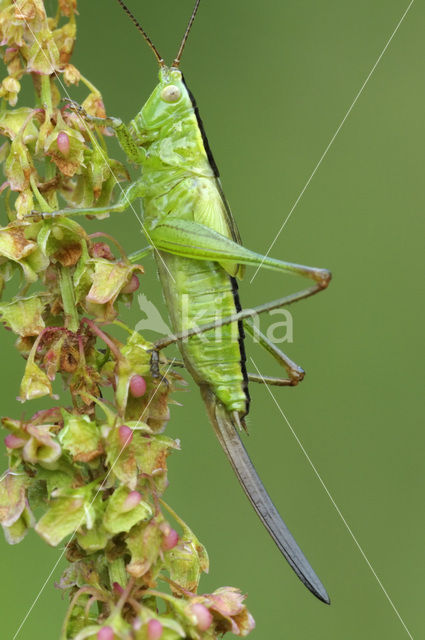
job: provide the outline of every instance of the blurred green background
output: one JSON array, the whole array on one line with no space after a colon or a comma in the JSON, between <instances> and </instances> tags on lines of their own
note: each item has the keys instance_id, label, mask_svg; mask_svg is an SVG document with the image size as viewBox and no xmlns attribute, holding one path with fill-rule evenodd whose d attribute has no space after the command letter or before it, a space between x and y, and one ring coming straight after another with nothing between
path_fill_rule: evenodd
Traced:
<instances>
[{"instance_id":1,"label":"blurred green background","mask_svg":"<svg viewBox=\"0 0 425 640\"><path fill-rule=\"evenodd\" d=\"M285 351L308 371L304 383L295 389L275 389L273 393L414 638L424 637L423 468L423 263L425 131L425 5L415 2L274 246L272 256L331 269L335 277L328 291L293 308L294 340ZM181 67L196 97L229 200L246 246L265 253L408 5L407 0L271 1L216 0L202 3ZM253 387L247 446L280 511L332 597L331 608L314 599L296 578L253 513L215 440L194 383L189 392L175 396L185 406L173 408L168 432L182 440L182 451L170 459L170 486L165 498L185 518L208 548L212 567L200 586L206 592L223 585L239 586L246 594L258 626L251 639L400 639L409 637L265 387ZM101 90L109 113L128 120L139 110L156 82L156 62L139 34L113 0L79 0L79 35L73 63ZM30 533L22 544L11 548L1 539L2 638L11 638L60 554ZM127 0L167 60L173 59L193 5L191 0ZM67 603L53 586L65 564L60 562L18 637L22 640L56 640ZM23 409L15 400L24 363L14 351L12 335L3 330L0 335L3 368L1 414L18 417ZM250 285L251 269L240 291L246 307L277 297L305 283L263 270ZM106 221L89 223L89 228L113 233L129 252L146 244L134 215L129 212ZM141 289L166 315L153 261L147 258ZM253 346L247 348L263 374L277 374L275 363ZM135 325L144 315L136 307L129 320ZM71 95L80 101L84 92L71 87Z\"/></svg>"}]
</instances>

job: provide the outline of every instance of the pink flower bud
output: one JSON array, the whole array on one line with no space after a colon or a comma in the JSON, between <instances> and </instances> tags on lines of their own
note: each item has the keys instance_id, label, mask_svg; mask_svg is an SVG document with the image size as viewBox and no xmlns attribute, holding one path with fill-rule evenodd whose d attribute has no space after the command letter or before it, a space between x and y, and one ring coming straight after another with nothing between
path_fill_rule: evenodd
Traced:
<instances>
[{"instance_id":1,"label":"pink flower bud","mask_svg":"<svg viewBox=\"0 0 425 640\"><path fill-rule=\"evenodd\" d=\"M119 428L119 436L121 443L123 447L127 446L131 441L133 437L133 432L131 428L126 425L121 425Z\"/></svg>"},{"instance_id":2,"label":"pink flower bud","mask_svg":"<svg viewBox=\"0 0 425 640\"><path fill-rule=\"evenodd\" d=\"M197 626L200 631L204 631L208 629L212 623L213 617L212 615L206 606L200 603L196 603L191 606L191 612L195 617L197 621Z\"/></svg>"},{"instance_id":3,"label":"pink flower bud","mask_svg":"<svg viewBox=\"0 0 425 640\"><path fill-rule=\"evenodd\" d=\"M116 594L121 595L124 591L123 587L117 582L113 582L113 589Z\"/></svg>"},{"instance_id":4,"label":"pink flower bud","mask_svg":"<svg viewBox=\"0 0 425 640\"><path fill-rule=\"evenodd\" d=\"M143 623L142 622L140 618L134 618L132 622L132 626L135 631L139 631L141 628Z\"/></svg>"},{"instance_id":5,"label":"pink flower bud","mask_svg":"<svg viewBox=\"0 0 425 640\"><path fill-rule=\"evenodd\" d=\"M13 434L10 434L5 437L4 441L7 448L12 449L16 449L20 448L24 446L26 441L23 439Z\"/></svg>"},{"instance_id":6,"label":"pink flower bud","mask_svg":"<svg viewBox=\"0 0 425 640\"><path fill-rule=\"evenodd\" d=\"M69 152L70 146L70 142L69 137L67 133L63 131L60 131L57 137L57 145L59 150L62 154L66 156Z\"/></svg>"},{"instance_id":7,"label":"pink flower bud","mask_svg":"<svg viewBox=\"0 0 425 640\"><path fill-rule=\"evenodd\" d=\"M142 498L141 494L137 491L131 491L126 498L123 505L123 510L125 511L129 511L133 509L139 504L142 499Z\"/></svg>"},{"instance_id":8,"label":"pink flower bud","mask_svg":"<svg viewBox=\"0 0 425 640\"><path fill-rule=\"evenodd\" d=\"M158 640L161 638L163 629L162 625L159 621L155 619L150 619L147 625L147 639L150 640Z\"/></svg>"},{"instance_id":9,"label":"pink flower bud","mask_svg":"<svg viewBox=\"0 0 425 640\"><path fill-rule=\"evenodd\" d=\"M98 258L104 258L108 260L114 260L114 256L109 246L106 242L98 242L93 244L91 250L93 257Z\"/></svg>"},{"instance_id":10,"label":"pink flower bud","mask_svg":"<svg viewBox=\"0 0 425 640\"><path fill-rule=\"evenodd\" d=\"M138 289L140 285L138 277L134 274L133 274L131 278L129 283L121 290L121 292L127 294L132 293Z\"/></svg>"},{"instance_id":11,"label":"pink flower bud","mask_svg":"<svg viewBox=\"0 0 425 640\"><path fill-rule=\"evenodd\" d=\"M179 540L179 536L176 530L170 528L168 532L165 533L162 544L162 548L165 550L169 550L175 547L177 544Z\"/></svg>"},{"instance_id":12,"label":"pink flower bud","mask_svg":"<svg viewBox=\"0 0 425 640\"><path fill-rule=\"evenodd\" d=\"M112 628L108 626L104 626L98 631L97 636L97 640L113 640L114 638L114 632Z\"/></svg>"},{"instance_id":13,"label":"pink flower bud","mask_svg":"<svg viewBox=\"0 0 425 640\"><path fill-rule=\"evenodd\" d=\"M146 381L142 376L138 375L133 375L130 380L130 391L133 397L137 398L143 396L146 391Z\"/></svg>"}]
</instances>

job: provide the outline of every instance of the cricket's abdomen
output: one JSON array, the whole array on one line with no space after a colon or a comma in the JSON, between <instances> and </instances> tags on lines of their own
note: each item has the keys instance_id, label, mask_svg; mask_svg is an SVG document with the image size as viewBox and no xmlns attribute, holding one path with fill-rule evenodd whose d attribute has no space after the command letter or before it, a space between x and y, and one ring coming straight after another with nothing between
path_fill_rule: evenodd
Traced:
<instances>
[{"instance_id":1,"label":"cricket's abdomen","mask_svg":"<svg viewBox=\"0 0 425 640\"><path fill-rule=\"evenodd\" d=\"M232 278L215 262L195 260L160 252L157 258L159 273L174 332L178 333L223 319L239 311L239 305L236 281ZM228 411L236 411L242 416L247 415L249 403L242 326L237 323L232 323L204 333L193 336L178 344L186 366L198 385L208 384Z\"/></svg>"}]
</instances>

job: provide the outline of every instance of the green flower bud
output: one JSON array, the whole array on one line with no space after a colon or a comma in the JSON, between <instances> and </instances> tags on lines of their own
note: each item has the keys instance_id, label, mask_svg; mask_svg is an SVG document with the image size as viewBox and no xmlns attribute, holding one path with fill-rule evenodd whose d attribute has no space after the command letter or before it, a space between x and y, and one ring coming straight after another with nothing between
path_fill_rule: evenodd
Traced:
<instances>
[{"instance_id":1,"label":"green flower bud","mask_svg":"<svg viewBox=\"0 0 425 640\"><path fill-rule=\"evenodd\" d=\"M74 84L78 85L81 78L81 74L75 66L71 64L66 64L63 70L63 77L64 81L67 86ZM73 2L76 0L72 0Z\"/></svg>"},{"instance_id":2,"label":"green flower bud","mask_svg":"<svg viewBox=\"0 0 425 640\"><path fill-rule=\"evenodd\" d=\"M87 237L85 232L81 226L72 219L65 218L61 218L57 220L45 220L41 226L37 238L38 245L45 256L50 258L52 262L58 262L64 266L74 266L78 261L82 254L82 245Z\"/></svg>"},{"instance_id":3,"label":"green flower bud","mask_svg":"<svg viewBox=\"0 0 425 640\"><path fill-rule=\"evenodd\" d=\"M112 262L102 259L93 260L94 266L93 283L86 297L86 308L98 318L104 320L111 320L115 317L117 312L114 308L114 303L120 293L127 285L130 281L133 273L138 270L143 272L142 268L137 265L132 265L119 262Z\"/></svg>"},{"instance_id":4,"label":"green flower bud","mask_svg":"<svg viewBox=\"0 0 425 640\"><path fill-rule=\"evenodd\" d=\"M59 54L59 58L62 65L68 62L71 56L74 47L76 35L76 27L75 20L71 20L63 25L62 27L54 30L53 35Z\"/></svg>"},{"instance_id":5,"label":"green flower bud","mask_svg":"<svg viewBox=\"0 0 425 640\"><path fill-rule=\"evenodd\" d=\"M24 460L33 464L39 464L48 468L54 467L54 463L61 457L61 448L59 444L50 432L52 428L55 429L55 425L36 425L30 423L25 427L29 438L23 448L22 455Z\"/></svg>"},{"instance_id":6,"label":"green flower bud","mask_svg":"<svg viewBox=\"0 0 425 640\"><path fill-rule=\"evenodd\" d=\"M34 201L33 194L31 188L28 188L21 192L20 192L15 202L15 208L17 216L17 219L22 220L34 210Z\"/></svg>"},{"instance_id":7,"label":"green flower bud","mask_svg":"<svg viewBox=\"0 0 425 640\"><path fill-rule=\"evenodd\" d=\"M12 302L0 304L0 316L3 322L12 329L13 332L21 336L36 336L46 327L42 315L45 307L48 302L48 296L41 294L35 294L26 298L15 298Z\"/></svg>"},{"instance_id":8,"label":"green flower bud","mask_svg":"<svg viewBox=\"0 0 425 640\"><path fill-rule=\"evenodd\" d=\"M8 75L2 82L0 88L0 96L9 102L10 106L15 106L17 102L19 91L20 93L21 86L18 80Z\"/></svg>"},{"instance_id":9,"label":"green flower bud","mask_svg":"<svg viewBox=\"0 0 425 640\"><path fill-rule=\"evenodd\" d=\"M164 562L172 580L188 591L196 592L202 572L208 572L209 566L208 556L205 548L199 541L186 524L182 523L183 527L183 534L179 540L178 544L169 551L164 554Z\"/></svg>"},{"instance_id":10,"label":"green flower bud","mask_svg":"<svg viewBox=\"0 0 425 640\"><path fill-rule=\"evenodd\" d=\"M223 587L210 594L195 599L201 601L208 606L210 610L214 615L217 632L222 633L231 632L238 636L247 636L255 627L255 621L243 603L246 597L238 589L231 587Z\"/></svg>"},{"instance_id":11,"label":"green flower bud","mask_svg":"<svg viewBox=\"0 0 425 640\"><path fill-rule=\"evenodd\" d=\"M45 269L48 264L48 260L41 252L36 243L26 238L22 227L12 225L0 229L0 256L1 256L19 264L23 270L24 276L28 283L37 281L37 273Z\"/></svg>"},{"instance_id":12,"label":"green flower bud","mask_svg":"<svg viewBox=\"0 0 425 640\"><path fill-rule=\"evenodd\" d=\"M35 342L32 348L26 364L24 376L21 382L19 400L22 402L47 395L52 395L52 389L51 382L46 373L40 369L34 360L38 345L42 335L41 333L39 337Z\"/></svg>"},{"instance_id":13,"label":"green flower bud","mask_svg":"<svg viewBox=\"0 0 425 640\"><path fill-rule=\"evenodd\" d=\"M10 6L3 9L0 15L0 39L3 44L7 44L9 46L16 45L20 47L26 44L23 37L25 28L25 23L16 19L16 6L9 1Z\"/></svg>"},{"instance_id":14,"label":"green flower bud","mask_svg":"<svg viewBox=\"0 0 425 640\"><path fill-rule=\"evenodd\" d=\"M13 191L22 191L28 188L31 174L34 170L32 162L26 146L22 141L20 136L17 136L12 140L9 155L4 166L4 171L9 183L10 189Z\"/></svg>"}]
</instances>

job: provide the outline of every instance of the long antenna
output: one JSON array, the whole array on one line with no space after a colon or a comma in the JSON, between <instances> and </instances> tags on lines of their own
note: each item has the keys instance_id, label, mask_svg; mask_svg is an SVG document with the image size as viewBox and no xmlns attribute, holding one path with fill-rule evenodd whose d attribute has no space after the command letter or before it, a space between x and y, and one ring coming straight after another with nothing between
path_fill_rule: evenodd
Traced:
<instances>
[{"instance_id":1,"label":"long antenna","mask_svg":"<svg viewBox=\"0 0 425 640\"><path fill-rule=\"evenodd\" d=\"M196 2L190 19L184 35L177 55L173 63L172 68L179 68L180 61L187 39L193 23L198 10L199 5L201 0L196 0Z\"/></svg>"},{"instance_id":2,"label":"long antenna","mask_svg":"<svg viewBox=\"0 0 425 640\"><path fill-rule=\"evenodd\" d=\"M163 67L165 66L164 60L160 55L157 49L150 38L130 10L122 0L117 0L117 1L124 11L128 16L137 28L142 34L145 40L153 52L160 66ZM200 0L198 0L198 5L199 3ZM187 34L185 37L187 38Z\"/></svg>"}]
</instances>

